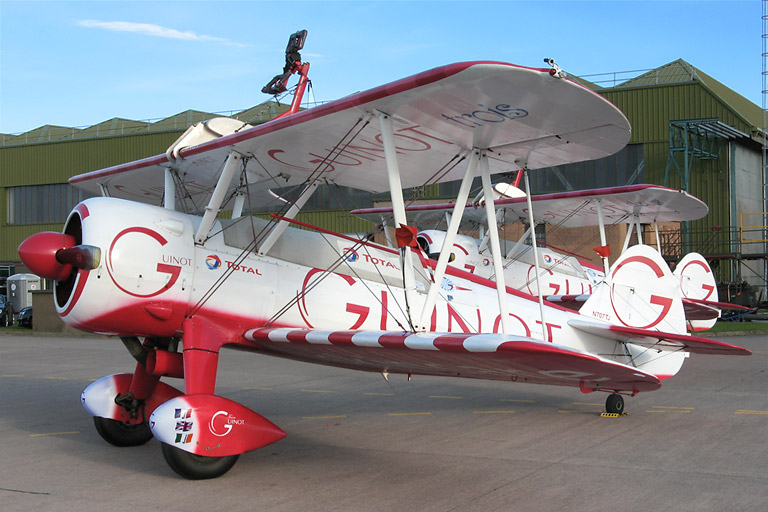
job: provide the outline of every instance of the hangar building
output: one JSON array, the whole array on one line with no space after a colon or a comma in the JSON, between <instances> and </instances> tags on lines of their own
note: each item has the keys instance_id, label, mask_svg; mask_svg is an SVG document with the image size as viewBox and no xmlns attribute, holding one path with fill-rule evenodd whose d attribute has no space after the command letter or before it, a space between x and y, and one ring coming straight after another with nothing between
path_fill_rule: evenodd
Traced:
<instances>
[{"instance_id":1,"label":"hangar building","mask_svg":"<svg viewBox=\"0 0 768 512\"><path fill-rule=\"evenodd\" d=\"M623 73L575 78L612 102L627 115L633 130L629 144L619 153L605 159L541 170L531 174L533 193L540 193L645 183L684 189L709 204L709 214L700 220L669 228L662 233L662 254L673 262L683 253L696 250L708 258L720 282L725 283L726 301L749 284L755 302L766 299L765 182L761 152L764 142L761 108L702 71L681 59L625 80L619 78ZM25 271L18 258L17 247L27 236L40 231L60 231L69 211L87 195L66 182L75 175L162 153L193 123L224 115L254 124L269 120L287 107L270 100L243 112L211 113L189 110L168 118L148 122L114 118L84 129L47 125L22 134L0 134L0 293L4 293L4 276ZM350 209L368 207L385 197L335 187L317 191L298 219L339 232L368 232L371 225L348 214ZM457 185L448 183L418 191L425 199L454 198Z\"/></svg>"}]
</instances>

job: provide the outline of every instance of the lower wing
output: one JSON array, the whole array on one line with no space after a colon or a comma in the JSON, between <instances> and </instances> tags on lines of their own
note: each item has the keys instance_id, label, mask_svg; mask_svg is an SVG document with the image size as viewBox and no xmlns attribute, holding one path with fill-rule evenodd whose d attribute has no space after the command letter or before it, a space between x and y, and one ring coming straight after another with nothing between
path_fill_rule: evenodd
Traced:
<instances>
[{"instance_id":1,"label":"lower wing","mask_svg":"<svg viewBox=\"0 0 768 512\"><path fill-rule=\"evenodd\" d=\"M520 336L497 334L422 333L375 331L322 331L287 328L260 328L247 331L244 338L266 353L298 360L360 370L391 373L452 376L580 387L584 390L620 391L634 394L659 388L661 384L659 379L650 373L585 352Z\"/></svg>"}]
</instances>

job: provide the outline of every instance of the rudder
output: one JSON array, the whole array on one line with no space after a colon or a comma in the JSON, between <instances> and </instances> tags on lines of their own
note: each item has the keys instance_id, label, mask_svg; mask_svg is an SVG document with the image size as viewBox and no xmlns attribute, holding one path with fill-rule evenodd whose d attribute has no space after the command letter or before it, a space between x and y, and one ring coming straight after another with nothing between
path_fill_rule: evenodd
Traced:
<instances>
[{"instance_id":1,"label":"rudder","mask_svg":"<svg viewBox=\"0 0 768 512\"><path fill-rule=\"evenodd\" d=\"M626 250L613 265L606 280L598 286L594 293L585 303L580 310L580 314L599 319L615 325L681 334L686 332L686 323L680 287L680 279L671 272L668 265L654 248L646 245L636 245Z\"/></svg>"}]
</instances>

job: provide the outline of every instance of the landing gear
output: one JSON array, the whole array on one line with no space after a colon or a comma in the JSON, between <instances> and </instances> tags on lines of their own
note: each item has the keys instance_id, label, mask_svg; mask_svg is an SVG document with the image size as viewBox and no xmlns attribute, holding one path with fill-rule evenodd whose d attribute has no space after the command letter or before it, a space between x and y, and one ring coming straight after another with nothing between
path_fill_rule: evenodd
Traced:
<instances>
[{"instance_id":1,"label":"landing gear","mask_svg":"<svg viewBox=\"0 0 768 512\"><path fill-rule=\"evenodd\" d=\"M174 447L165 443L161 443L162 452L166 461L173 471L185 478L192 480L212 479L221 476L231 469L239 458L239 455L234 455L218 457L210 457L193 454Z\"/></svg>"},{"instance_id":2,"label":"landing gear","mask_svg":"<svg viewBox=\"0 0 768 512\"><path fill-rule=\"evenodd\" d=\"M612 414L617 414L621 415L624 411L624 400L622 396L615 393L608 396L605 407L606 407L606 412Z\"/></svg>"},{"instance_id":3,"label":"landing gear","mask_svg":"<svg viewBox=\"0 0 768 512\"><path fill-rule=\"evenodd\" d=\"M154 437L147 423L133 424L95 416L93 418L96 429L100 436L109 443L115 446L124 447L138 446L144 444Z\"/></svg>"}]
</instances>

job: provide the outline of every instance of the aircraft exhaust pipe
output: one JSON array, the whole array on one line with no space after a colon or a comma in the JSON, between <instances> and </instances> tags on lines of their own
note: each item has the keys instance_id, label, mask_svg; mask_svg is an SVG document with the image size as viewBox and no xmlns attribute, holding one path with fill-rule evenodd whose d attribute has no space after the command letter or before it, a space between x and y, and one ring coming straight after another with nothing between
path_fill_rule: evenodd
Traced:
<instances>
[{"instance_id":1,"label":"aircraft exhaust pipe","mask_svg":"<svg viewBox=\"0 0 768 512\"><path fill-rule=\"evenodd\" d=\"M59 263L71 265L79 269L86 270L92 270L99 267L101 256L101 250L97 247L89 245L78 245L73 247L58 250L55 255L56 259Z\"/></svg>"}]
</instances>

